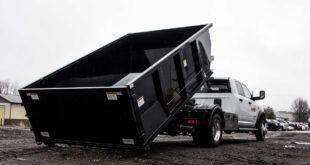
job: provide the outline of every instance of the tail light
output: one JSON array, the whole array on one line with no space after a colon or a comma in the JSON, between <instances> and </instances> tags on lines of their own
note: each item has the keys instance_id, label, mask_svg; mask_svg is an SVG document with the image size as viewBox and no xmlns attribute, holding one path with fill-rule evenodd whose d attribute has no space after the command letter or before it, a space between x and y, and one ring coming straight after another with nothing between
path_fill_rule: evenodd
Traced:
<instances>
[{"instance_id":1,"label":"tail light","mask_svg":"<svg viewBox=\"0 0 310 165\"><path fill-rule=\"evenodd\" d=\"M190 124L195 124L196 123L197 125L198 121L196 120L188 120L187 123Z\"/></svg>"}]
</instances>

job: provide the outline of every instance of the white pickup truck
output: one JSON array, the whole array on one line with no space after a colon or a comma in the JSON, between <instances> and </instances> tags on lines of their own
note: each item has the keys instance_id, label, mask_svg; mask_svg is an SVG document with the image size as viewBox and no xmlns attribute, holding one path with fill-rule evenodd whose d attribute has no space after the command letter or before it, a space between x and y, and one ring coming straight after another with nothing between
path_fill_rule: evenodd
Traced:
<instances>
[{"instance_id":1,"label":"white pickup truck","mask_svg":"<svg viewBox=\"0 0 310 165\"><path fill-rule=\"evenodd\" d=\"M254 97L246 86L239 81L232 78L210 78L192 98L191 102L184 108L172 124L167 129L167 133L171 135L186 134L190 133L193 137L194 143L201 146L218 146L221 141L223 131L227 133L236 132L252 132L255 134L258 141L264 141L267 130L265 123L265 115L263 109L256 102L256 100L260 100L265 98L265 91L260 91L259 97Z\"/></svg>"}]
</instances>

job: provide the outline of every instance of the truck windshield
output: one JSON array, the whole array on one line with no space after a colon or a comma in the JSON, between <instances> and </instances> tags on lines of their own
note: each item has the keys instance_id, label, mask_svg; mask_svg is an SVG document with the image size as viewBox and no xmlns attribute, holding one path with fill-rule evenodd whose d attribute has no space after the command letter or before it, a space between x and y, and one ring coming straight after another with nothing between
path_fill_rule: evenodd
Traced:
<instances>
[{"instance_id":1,"label":"truck windshield","mask_svg":"<svg viewBox=\"0 0 310 165\"><path fill-rule=\"evenodd\" d=\"M229 80L216 80L212 79L214 80L208 80L207 83L202 86L198 92L199 93L231 93L231 89L229 84Z\"/></svg>"}]
</instances>

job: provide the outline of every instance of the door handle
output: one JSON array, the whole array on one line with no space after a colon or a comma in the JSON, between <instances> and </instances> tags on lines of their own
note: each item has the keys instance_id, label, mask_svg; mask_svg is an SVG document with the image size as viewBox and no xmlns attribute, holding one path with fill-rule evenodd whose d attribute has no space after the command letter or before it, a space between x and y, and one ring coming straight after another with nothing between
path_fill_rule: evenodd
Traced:
<instances>
[{"instance_id":1,"label":"door handle","mask_svg":"<svg viewBox=\"0 0 310 165\"><path fill-rule=\"evenodd\" d=\"M242 100L244 99L239 99L240 102L244 101Z\"/></svg>"}]
</instances>

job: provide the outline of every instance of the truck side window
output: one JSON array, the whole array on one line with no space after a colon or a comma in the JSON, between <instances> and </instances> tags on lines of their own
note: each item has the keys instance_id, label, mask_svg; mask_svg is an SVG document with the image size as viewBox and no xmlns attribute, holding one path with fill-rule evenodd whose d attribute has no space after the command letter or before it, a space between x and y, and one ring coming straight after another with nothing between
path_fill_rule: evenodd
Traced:
<instances>
[{"instance_id":1,"label":"truck side window","mask_svg":"<svg viewBox=\"0 0 310 165\"><path fill-rule=\"evenodd\" d=\"M238 94L241 96L245 96L244 91L243 91L241 83L239 81L235 81L237 89Z\"/></svg>"},{"instance_id":2,"label":"truck side window","mask_svg":"<svg viewBox=\"0 0 310 165\"><path fill-rule=\"evenodd\" d=\"M243 83L242 86L245 96L246 97L250 99L251 99L252 96L250 91L248 89Z\"/></svg>"},{"instance_id":3,"label":"truck side window","mask_svg":"<svg viewBox=\"0 0 310 165\"><path fill-rule=\"evenodd\" d=\"M207 83L202 86L198 92L199 93L231 93L231 90L230 85L228 80L222 79L218 79L216 80L208 80Z\"/></svg>"}]
</instances>

